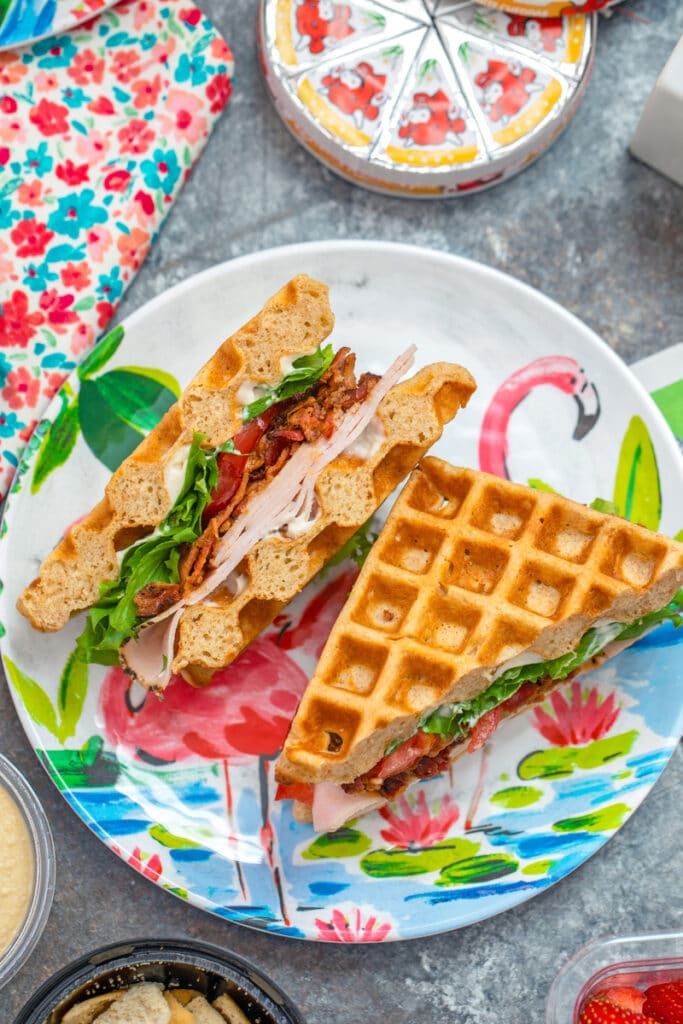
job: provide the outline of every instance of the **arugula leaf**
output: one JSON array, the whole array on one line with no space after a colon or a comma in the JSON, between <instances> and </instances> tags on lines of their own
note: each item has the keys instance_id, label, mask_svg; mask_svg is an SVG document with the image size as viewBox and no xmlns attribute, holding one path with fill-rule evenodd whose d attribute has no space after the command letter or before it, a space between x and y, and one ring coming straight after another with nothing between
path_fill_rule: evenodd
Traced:
<instances>
[{"instance_id":1,"label":"arugula leaf","mask_svg":"<svg viewBox=\"0 0 683 1024\"><path fill-rule=\"evenodd\" d=\"M199 536L203 529L201 520L204 510L210 501L211 495L218 482L217 455L227 449L225 444L219 448L202 448L203 435L195 433L189 452L183 486L173 506L158 528L160 533L169 533L180 529L191 528Z\"/></svg>"},{"instance_id":2,"label":"arugula leaf","mask_svg":"<svg viewBox=\"0 0 683 1024\"><path fill-rule=\"evenodd\" d=\"M216 456L222 449L202 448L203 435L195 434L190 448L183 486L173 506L153 536L134 545L125 552L117 580L101 584L99 600L90 609L84 631L76 641L79 659L87 662L108 665L118 665L118 650L136 631L145 620L138 615L134 596L150 582L175 583L179 581L179 560L182 545L193 543L202 533L202 515L217 483L218 473Z\"/></svg>"},{"instance_id":3,"label":"arugula leaf","mask_svg":"<svg viewBox=\"0 0 683 1024\"><path fill-rule=\"evenodd\" d=\"M460 703L445 704L426 716L420 723L419 727L422 731L446 737L466 736L477 720L515 694L524 683L549 678L557 681L566 678L569 673L599 653L612 641L630 640L635 639L654 626L669 620L677 627L683 624L683 590L680 590L665 608L648 614L626 626L615 622L610 628L591 629L586 632L575 650L552 660L513 668L505 672L484 691L472 700Z\"/></svg>"},{"instance_id":4,"label":"arugula leaf","mask_svg":"<svg viewBox=\"0 0 683 1024\"><path fill-rule=\"evenodd\" d=\"M266 393L245 407L242 413L243 422L247 423L262 413L271 406L276 403L306 390L317 382L330 365L334 357L333 345L329 344L323 347L319 345L315 352L308 355L299 357L293 361L292 370L275 387L267 389Z\"/></svg>"},{"instance_id":5,"label":"arugula leaf","mask_svg":"<svg viewBox=\"0 0 683 1024\"><path fill-rule=\"evenodd\" d=\"M328 570L338 565L349 558L354 561L360 570L363 566L373 545L379 536L379 530L372 529L374 516L371 516L325 564L318 574L322 579Z\"/></svg>"}]
</instances>

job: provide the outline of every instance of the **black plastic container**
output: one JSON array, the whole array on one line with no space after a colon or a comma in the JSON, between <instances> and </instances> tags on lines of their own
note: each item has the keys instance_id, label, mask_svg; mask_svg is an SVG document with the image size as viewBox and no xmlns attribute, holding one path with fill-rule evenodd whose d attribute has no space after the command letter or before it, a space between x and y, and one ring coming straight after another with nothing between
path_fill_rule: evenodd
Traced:
<instances>
[{"instance_id":1,"label":"black plastic container","mask_svg":"<svg viewBox=\"0 0 683 1024\"><path fill-rule=\"evenodd\" d=\"M210 1001L222 993L234 998L252 1024L305 1024L304 1018L285 994L252 963L233 953L211 945L191 940L140 939L109 945L81 958L62 969L39 988L16 1018L14 1024L56 1024L72 1005L91 996L125 987L137 982L152 981L161 983L168 987L194 988Z\"/></svg>"}]
</instances>

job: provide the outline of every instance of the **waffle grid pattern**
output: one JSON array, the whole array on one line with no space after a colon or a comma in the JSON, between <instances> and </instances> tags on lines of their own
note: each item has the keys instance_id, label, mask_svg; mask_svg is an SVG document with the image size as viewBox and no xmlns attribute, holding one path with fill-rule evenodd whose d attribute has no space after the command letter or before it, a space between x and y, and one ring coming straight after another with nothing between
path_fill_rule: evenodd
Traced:
<instances>
[{"instance_id":1,"label":"waffle grid pattern","mask_svg":"<svg viewBox=\"0 0 683 1024\"><path fill-rule=\"evenodd\" d=\"M608 517L551 493L536 491L430 457L423 460L403 490L339 618L297 714L284 754L292 762L312 767L350 757L358 743L404 716L416 716L452 698L451 688L468 673L502 664L533 644L540 633L557 624L563 635L554 641L547 631L537 653L550 658L572 648L591 622L608 616L619 595L650 588L665 570L683 568L683 545L626 521ZM458 688L459 700L481 691L481 674L469 694ZM570 616L577 616L569 636L565 627Z\"/></svg>"}]
</instances>

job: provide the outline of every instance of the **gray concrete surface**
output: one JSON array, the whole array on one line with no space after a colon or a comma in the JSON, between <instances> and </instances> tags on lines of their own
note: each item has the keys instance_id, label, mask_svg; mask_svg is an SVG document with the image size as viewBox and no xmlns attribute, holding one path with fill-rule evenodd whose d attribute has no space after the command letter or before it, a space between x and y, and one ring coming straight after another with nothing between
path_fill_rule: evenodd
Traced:
<instances>
[{"instance_id":1,"label":"gray concrete surface","mask_svg":"<svg viewBox=\"0 0 683 1024\"><path fill-rule=\"evenodd\" d=\"M219 261L275 245L303 240L358 237L408 241L461 254L496 266L532 284L580 316L629 362L680 340L683 323L683 191L628 157L626 146L648 92L683 28L683 7L678 0L633 0L600 27L596 65L588 94L573 123L548 154L515 180L482 195L429 204L376 196L339 180L298 147L275 116L261 84L254 48L255 0L200 0L235 49L237 64L234 98L120 310L123 316L172 284ZM515 910L455 933L381 947L338 947L279 939L215 919L160 891L110 854L74 815L42 771L19 726L6 687L0 687L0 747L34 783L52 822L58 857L58 888L50 923L30 962L0 994L0 1024L9 1023L36 985L64 963L102 943L139 935L202 937L252 958L293 996L311 1024L361 1024L367 1020L405 1024L456 1021L460 1024L523 1024L542 1021L547 988L566 957L594 936L682 927L683 828L680 815L683 763L681 747L642 807L606 847L561 884Z\"/></svg>"}]
</instances>

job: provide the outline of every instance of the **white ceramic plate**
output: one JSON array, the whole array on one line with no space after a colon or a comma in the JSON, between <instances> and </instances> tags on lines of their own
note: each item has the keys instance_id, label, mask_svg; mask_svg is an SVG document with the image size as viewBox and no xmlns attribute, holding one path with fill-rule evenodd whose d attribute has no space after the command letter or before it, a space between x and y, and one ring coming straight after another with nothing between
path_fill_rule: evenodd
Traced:
<instances>
[{"instance_id":1,"label":"white ceramic plate","mask_svg":"<svg viewBox=\"0 0 683 1024\"><path fill-rule=\"evenodd\" d=\"M466 364L480 384L471 404L446 430L435 451L454 462L509 473L516 480L536 479L580 500L617 497L629 513L670 534L680 529L681 461L672 435L645 391L614 354L573 315L510 277L463 259L412 247L351 241L318 243L276 249L226 263L189 280L141 308L81 366L41 423L8 502L0 550L2 654L19 716L32 744L69 802L101 839L148 877L196 905L237 921L284 934L337 941L380 941L430 934L468 924L518 904L565 876L613 835L649 791L676 745L683 715L680 648L668 626L563 692L563 704L528 713L502 727L482 752L460 761L449 776L422 783L413 795L329 838L293 821L290 801L276 801L271 768L289 719L353 574L348 566L309 587L236 663L201 693L175 680L163 701L128 699L126 679L118 669L75 673L69 659L82 618L56 635L37 635L15 609L15 599L68 525L96 502L110 471L139 431L147 429L198 366L287 279L303 270L329 283L337 322L332 340L353 346L363 367L383 370L410 341L418 345L418 363L447 359ZM488 445L479 445L482 422L487 415L497 422Z\"/></svg>"}]
</instances>

